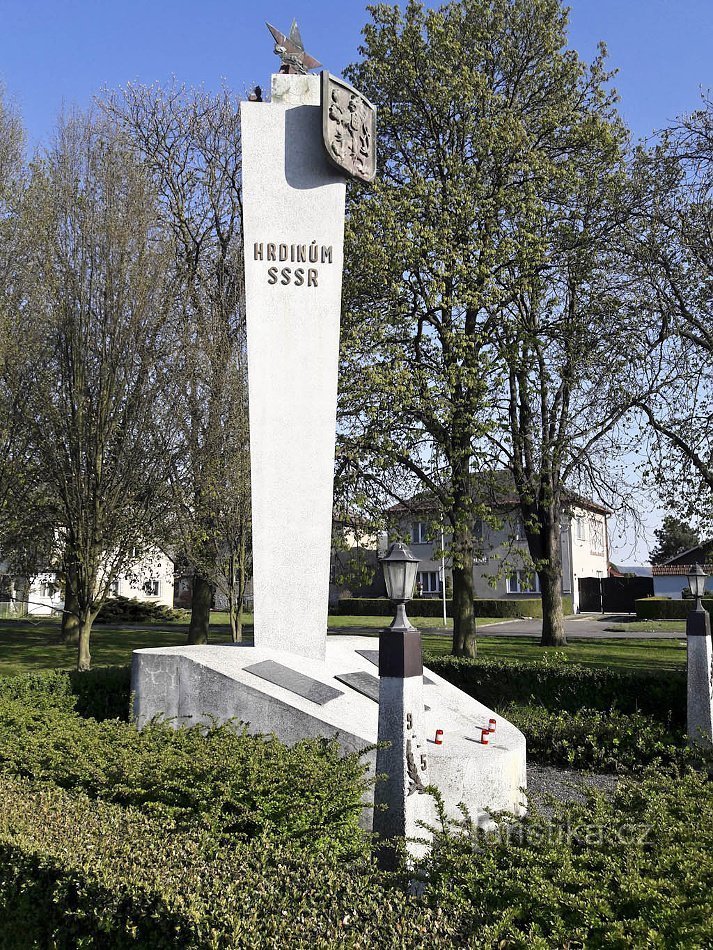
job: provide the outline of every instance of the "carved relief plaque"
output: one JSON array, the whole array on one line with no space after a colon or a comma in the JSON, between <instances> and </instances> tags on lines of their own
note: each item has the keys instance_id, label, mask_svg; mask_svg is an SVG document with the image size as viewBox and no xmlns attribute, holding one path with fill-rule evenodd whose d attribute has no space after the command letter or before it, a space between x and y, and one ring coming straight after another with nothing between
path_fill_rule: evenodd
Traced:
<instances>
[{"instance_id":1,"label":"carved relief plaque","mask_svg":"<svg viewBox=\"0 0 713 950\"><path fill-rule=\"evenodd\" d=\"M368 182L374 179L376 172L376 107L349 84L323 70L321 74L322 82L321 91L323 138L329 160L348 176Z\"/></svg>"}]
</instances>

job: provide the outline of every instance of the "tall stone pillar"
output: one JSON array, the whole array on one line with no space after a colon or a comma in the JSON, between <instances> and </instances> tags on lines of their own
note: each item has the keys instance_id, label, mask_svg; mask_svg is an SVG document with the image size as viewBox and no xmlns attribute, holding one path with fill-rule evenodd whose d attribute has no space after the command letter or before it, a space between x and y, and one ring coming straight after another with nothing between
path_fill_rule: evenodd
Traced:
<instances>
[{"instance_id":1,"label":"tall stone pillar","mask_svg":"<svg viewBox=\"0 0 713 950\"><path fill-rule=\"evenodd\" d=\"M689 612L686 624L687 642L687 731L690 743L703 746L713 746L713 643L711 639L710 615L701 607L699 601L699 607Z\"/></svg>"},{"instance_id":2,"label":"tall stone pillar","mask_svg":"<svg viewBox=\"0 0 713 950\"><path fill-rule=\"evenodd\" d=\"M328 160L322 133L320 76L279 74L272 76L272 102L241 102L246 305L251 449L255 645L323 660L325 652L328 604L345 194L345 178Z\"/></svg>"}]
</instances>

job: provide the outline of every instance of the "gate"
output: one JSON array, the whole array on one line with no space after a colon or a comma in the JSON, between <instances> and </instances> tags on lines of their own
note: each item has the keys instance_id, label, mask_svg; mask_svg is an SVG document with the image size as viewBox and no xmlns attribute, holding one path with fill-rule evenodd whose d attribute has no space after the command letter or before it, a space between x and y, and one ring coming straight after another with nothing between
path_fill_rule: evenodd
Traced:
<instances>
[{"instance_id":1,"label":"gate","mask_svg":"<svg viewBox=\"0 0 713 950\"><path fill-rule=\"evenodd\" d=\"M629 577L580 578L578 582L579 592L579 608L581 612L635 613L635 601L640 598L653 596L654 590L652 577L633 576Z\"/></svg>"},{"instance_id":2,"label":"gate","mask_svg":"<svg viewBox=\"0 0 713 950\"><path fill-rule=\"evenodd\" d=\"M579 608L580 612L602 612L602 601L601 578L595 577L578 578L579 602Z\"/></svg>"}]
</instances>

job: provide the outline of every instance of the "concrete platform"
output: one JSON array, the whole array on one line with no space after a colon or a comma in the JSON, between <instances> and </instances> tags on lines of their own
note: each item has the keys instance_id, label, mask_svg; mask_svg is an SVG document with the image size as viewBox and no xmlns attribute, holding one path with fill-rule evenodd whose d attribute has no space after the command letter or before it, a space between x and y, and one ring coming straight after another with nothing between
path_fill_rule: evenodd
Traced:
<instances>
[{"instance_id":1,"label":"concrete platform","mask_svg":"<svg viewBox=\"0 0 713 950\"><path fill-rule=\"evenodd\" d=\"M288 745L307 737L335 737L346 752L359 752L376 743L378 718L378 641L372 637L328 638L326 658L321 661L257 647L229 644L145 649L134 651L132 673L135 721L140 728L156 717L187 725L231 721L245 723L252 734L275 734ZM441 790L449 814L460 818L459 804L465 804L473 818L484 825L493 811L508 810L522 815L526 802L521 790L526 784L526 748L524 735L501 716L487 746L481 743L481 730L495 713L429 670L424 669L425 720L430 781ZM373 773L376 754L373 749L364 755ZM443 744L435 744L436 729L443 729Z\"/></svg>"}]
</instances>

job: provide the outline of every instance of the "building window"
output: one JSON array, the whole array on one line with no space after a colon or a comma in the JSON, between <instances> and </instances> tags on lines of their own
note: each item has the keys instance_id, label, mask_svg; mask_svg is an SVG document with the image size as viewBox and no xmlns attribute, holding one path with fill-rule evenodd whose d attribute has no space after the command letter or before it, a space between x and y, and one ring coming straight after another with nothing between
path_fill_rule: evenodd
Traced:
<instances>
[{"instance_id":1,"label":"building window","mask_svg":"<svg viewBox=\"0 0 713 950\"><path fill-rule=\"evenodd\" d=\"M587 537L586 526L586 518L582 515L577 515L575 519L575 534L576 540L582 541L586 541Z\"/></svg>"},{"instance_id":2,"label":"building window","mask_svg":"<svg viewBox=\"0 0 713 950\"><path fill-rule=\"evenodd\" d=\"M538 574L534 571L517 570L506 578L506 589L507 593L539 593L540 591Z\"/></svg>"},{"instance_id":3,"label":"building window","mask_svg":"<svg viewBox=\"0 0 713 950\"><path fill-rule=\"evenodd\" d=\"M440 592L440 580L438 571L428 571L426 572L418 572L417 577L417 589L422 594L436 594Z\"/></svg>"},{"instance_id":4,"label":"building window","mask_svg":"<svg viewBox=\"0 0 713 950\"><path fill-rule=\"evenodd\" d=\"M146 581L143 585L143 590L146 595L155 597L159 596L160 586L159 581L154 579Z\"/></svg>"},{"instance_id":5,"label":"building window","mask_svg":"<svg viewBox=\"0 0 713 950\"><path fill-rule=\"evenodd\" d=\"M428 543L427 530L427 523L419 521L412 524L412 543Z\"/></svg>"},{"instance_id":6,"label":"building window","mask_svg":"<svg viewBox=\"0 0 713 950\"><path fill-rule=\"evenodd\" d=\"M515 521L514 526L514 540L526 540L526 537L524 523L521 515L518 515Z\"/></svg>"},{"instance_id":7,"label":"building window","mask_svg":"<svg viewBox=\"0 0 713 950\"><path fill-rule=\"evenodd\" d=\"M474 522L473 531L473 535L475 539L482 540L484 536L484 523L482 519L476 519Z\"/></svg>"},{"instance_id":8,"label":"building window","mask_svg":"<svg viewBox=\"0 0 713 950\"><path fill-rule=\"evenodd\" d=\"M604 544L604 536L603 523L598 520L593 520L591 524L591 554L596 555L605 555Z\"/></svg>"}]
</instances>

